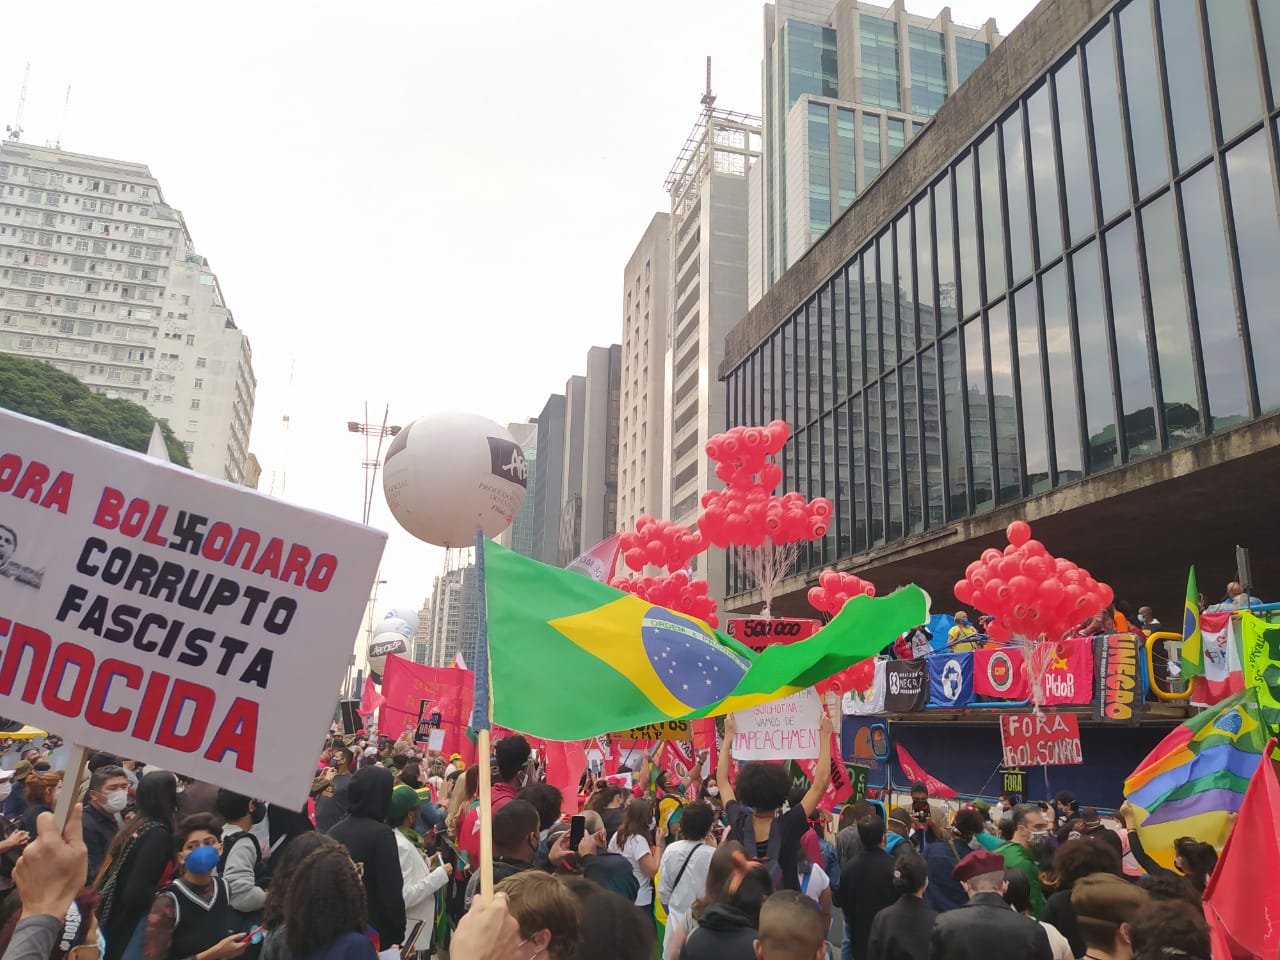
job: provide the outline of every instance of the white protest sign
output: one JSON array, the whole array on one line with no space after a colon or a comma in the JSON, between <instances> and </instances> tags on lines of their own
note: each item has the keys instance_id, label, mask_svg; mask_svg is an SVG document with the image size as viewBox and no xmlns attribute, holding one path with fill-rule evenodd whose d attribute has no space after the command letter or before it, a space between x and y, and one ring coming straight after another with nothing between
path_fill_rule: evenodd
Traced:
<instances>
[{"instance_id":1,"label":"white protest sign","mask_svg":"<svg viewBox=\"0 0 1280 960\"><path fill-rule=\"evenodd\" d=\"M733 741L731 755L737 760L815 759L819 756L820 742L819 728L822 714L821 700L815 690L811 688L785 698L736 713L737 731Z\"/></svg>"},{"instance_id":2,"label":"white protest sign","mask_svg":"<svg viewBox=\"0 0 1280 960\"><path fill-rule=\"evenodd\" d=\"M79 744L133 758L296 809L305 797L386 539L385 533L298 507L0 409L0 714L36 724Z\"/></svg>"}]
</instances>

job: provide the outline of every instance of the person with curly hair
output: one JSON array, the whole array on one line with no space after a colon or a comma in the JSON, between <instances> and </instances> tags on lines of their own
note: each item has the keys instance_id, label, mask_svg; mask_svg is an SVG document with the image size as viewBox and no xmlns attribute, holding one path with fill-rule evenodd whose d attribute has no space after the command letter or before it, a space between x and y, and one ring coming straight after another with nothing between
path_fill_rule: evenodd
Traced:
<instances>
[{"instance_id":1,"label":"person with curly hair","mask_svg":"<svg viewBox=\"0 0 1280 960\"><path fill-rule=\"evenodd\" d=\"M1200 908L1179 900L1154 901L1140 908L1129 923L1129 933L1135 960L1211 960L1210 930Z\"/></svg>"},{"instance_id":2,"label":"person with curly hair","mask_svg":"<svg viewBox=\"0 0 1280 960\"><path fill-rule=\"evenodd\" d=\"M1057 928L1067 939L1075 957L1083 956L1085 950L1085 942L1072 906L1071 893L1076 882L1085 876L1098 873L1122 876L1121 858L1112 846L1086 837L1068 841L1059 847L1054 856L1054 868L1058 881L1057 891L1047 898L1043 919Z\"/></svg>"},{"instance_id":3,"label":"person with curly hair","mask_svg":"<svg viewBox=\"0 0 1280 960\"><path fill-rule=\"evenodd\" d=\"M325 844L310 853L298 864L284 902L285 944L293 960L375 960L377 954L370 936L365 890L355 864L340 844Z\"/></svg>"},{"instance_id":4,"label":"person with curly hair","mask_svg":"<svg viewBox=\"0 0 1280 960\"><path fill-rule=\"evenodd\" d=\"M830 777L830 745L833 729L830 719L823 713L819 732L820 749L813 782L799 804L780 815L790 789L790 779L783 765L760 761L744 763L738 771L736 785L730 782L730 751L727 747L719 752L716 777L729 826L729 836L743 845L749 856L764 863L779 889L801 890L797 864L802 836L809 827L809 821L827 789ZM725 717L725 744L731 744L736 732L736 722L733 713Z\"/></svg>"},{"instance_id":5,"label":"person with curly hair","mask_svg":"<svg viewBox=\"0 0 1280 960\"><path fill-rule=\"evenodd\" d=\"M272 876L263 911L262 923L266 931L262 947L261 960L293 960L287 946L284 922L284 905L300 866L314 851L326 847L346 851L341 845L326 834L311 832L297 836L272 858Z\"/></svg>"},{"instance_id":6,"label":"person with curly hair","mask_svg":"<svg viewBox=\"0 0 1280 960\"><path fill-rule=\"evenodd\" d=\"M1170 871L1165 873L1144 875L1136 881L1137 886L1147 891L1152 901L1164 901L1175 900L1184 901L1198 908L1201 903L1201 896L1188 878Z\"/></svg>"}]
</instances>

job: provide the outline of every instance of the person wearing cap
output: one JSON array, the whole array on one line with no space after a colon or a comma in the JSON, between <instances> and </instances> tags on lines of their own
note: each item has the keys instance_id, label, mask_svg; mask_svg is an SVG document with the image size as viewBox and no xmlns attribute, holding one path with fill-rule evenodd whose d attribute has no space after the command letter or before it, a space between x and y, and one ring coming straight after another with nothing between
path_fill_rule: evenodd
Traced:
<instances>
[{"instance_id":1,"label":"person wearing cap","mask_svg":"<svg viewBox=\"0 0 1280 960\"><path fill-rule=\"evenodd\" d=\"M444 775L448 777L451 773L464 771L465 765L461 754L454 752L449 758L448 764Z\"/></svg>"},{"instance_id":2,"label":"person wearing cap","mask_svg":"<svg viewBox=\"0 0 1280 960\"><path fill-rule=\"evenodd\" d=\"M1047 935L1039 923L1014 912L1003 898L1005 861L999 854L982 850L969 853L954 868L952 876L961 883L970 899L965 905L938 916L930 935L929 960L1053 960Z\"/></svg>"},{"instance_id":3,"label":"person wearing cap","mask_svg":"<svg viewBox=\"0 0 1280 960\"><path fill-rule=\"evenodd\" d=\"M929 938L938 914L923 898L930 883L930 869L923 859L912 852L905 852L894 862L893 885L899 894L897 901L877 914L872 925L866 960L929 960Z\"/></svg>"},{"instance_id":4,"label":"person wearing cap","mask_svg":"<svg viewBox=\"0 0 1280 960\"><path fill-rule=\"evenodd\" d=\"M0 811L6 819L18 821L25 812L27 807L25 792L25 783L33 768L33 761L25 758L19 760L12 771L12 788Z\"/></svg>"},{"instance_id":5,"label":"person wearing cap","mask_svg":"<svg viewBox=\"0 0 1280 960\"><path fill-rule=\"evenodd\" d=\"M215 875L221 848L216 820L207 814L194 814L180 822L174 834L179 877L159 889L147 917L141 960L168 960L174 958L197 960L224 960L242 955L249 945L241 933L231 933L234 924L226 882Z\"/></svg>"},{"instance_id":6,"label":"person wearing cap","mask_svg":"<svg viewBox=\"0 0 1280 960\"><path fill-rule=\"evenodd\" d=\"M1087 949L1085 955L1093 960L1132 960L1134 953L1130 937L1129 925L1139 911L1151 901L1147 891L1112 874L1099 873L1082 877L1072 888L1071 902Z\"/></svg>"},{"instance_id":7,"label":"person wearing cap","mask_svg":"<svg viewBox=\"0 0 1280 960\"><path fill-rule=\"evenodd\" d=\"M387 821L394 828L400 867L403 879L403 896L406 919L406 928L399 942L403 944L419 922L425 925L415 944L416 951L425 952L429 948L435 923L436 895L447 883L452 873L452 865L442 863L437 866L429 865L421 836L414 827L421 800L413 787L401 783L393 790Z\"/></svg>"},{"instance_id":8,"label":"person wearing cap","mask_svg":"<svg viewBox=\"0 0 1280 960\"><path fill-rule=\"evenodd\" d=\"M1084 839L1105 844L1113 848L1122 862L1125 854L1123 843L1119 834L1104 825L1096 808L1092 807L1085 807L1080 810L1080 819L1076 821L1074 827L1068 834L1067 840Z\"/></svg>"}]
</instances>

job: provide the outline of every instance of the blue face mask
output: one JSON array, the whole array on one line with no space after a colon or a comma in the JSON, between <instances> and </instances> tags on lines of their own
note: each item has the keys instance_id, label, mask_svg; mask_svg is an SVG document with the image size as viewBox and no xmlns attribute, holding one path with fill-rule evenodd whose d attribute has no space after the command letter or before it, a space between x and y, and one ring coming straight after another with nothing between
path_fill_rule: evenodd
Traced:
<instances>
[{"instance_id":1,"label":"blue face mask","mask_svg":"<svg viewBox=\"0 0 1280 960\"><path fill-rule=\"evenodd\" d=\"M101 956L105 956L106 952L106 943L105 936L101 927L99 926L96 939L97 945Z\"/></svg>"}]
</instances>

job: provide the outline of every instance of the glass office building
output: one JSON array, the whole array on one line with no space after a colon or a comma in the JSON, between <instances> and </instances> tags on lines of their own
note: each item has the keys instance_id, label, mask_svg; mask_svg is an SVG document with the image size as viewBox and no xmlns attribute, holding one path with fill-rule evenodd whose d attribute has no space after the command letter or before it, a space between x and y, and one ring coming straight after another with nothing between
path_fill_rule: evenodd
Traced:
<instances>
[{"instance_id":1,"label":"glass office building","mask_svg":"<svg viewBox=\"0 0 1280 960\"><path fill-rule=\"evenodd\" d=\"M920 166L909 201L879 220L803 302L779 309L773 325L749 316L745 326L772 331L748 350L730 351L727 379L729 423L758 423L781 417L793 426L793 437L781 457L785 488L830 498L837 507L828 535L801 555L800 573L877 550L1239 427L1280 409L1280 219L1277 206L1277 116L1280 105L1280 4L1269 0L1124 0L1044 58L1049 64L984 124L942 168ZM731 569L730 595L748 587ZM841 243L835 229L819 243Z\"/></svg>"}]
</instances>

